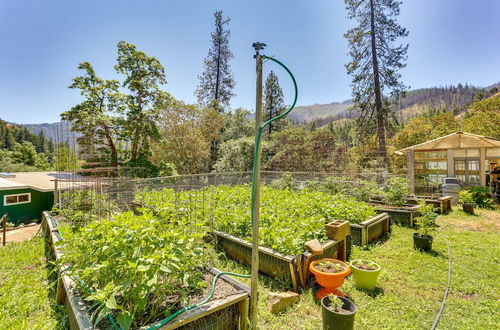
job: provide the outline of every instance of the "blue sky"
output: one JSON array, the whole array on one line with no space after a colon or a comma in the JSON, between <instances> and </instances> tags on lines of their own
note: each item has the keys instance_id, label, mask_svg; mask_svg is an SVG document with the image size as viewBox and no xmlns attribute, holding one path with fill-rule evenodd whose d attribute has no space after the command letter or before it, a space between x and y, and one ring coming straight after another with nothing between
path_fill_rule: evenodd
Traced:
<instances>
[{"instance_id":1,"label":"blue sky","mask_svg":"<svg viewBox=\"0 0 500 330\"><path fill-rule=\"evenodd\" d=\"M82 101L78 92L67 88L72 78L78 74L77 63L89 60L103 78L119 78L114 72L117 41L124 40L135 44L143 51L158 58L165 67L168 83L164 88L176 97L187 102L195 102L193 92L198 82L197 76L202 70L202 60L207 54L210 43L210 32L213 28L213 11L221 10L231 18L230 28L232 33L230 45L235 57L231 63L237 84L231 106L253 108L255 91L253 51L250 44L255 41L262 41L268 44L265 54L274 55L288 65L296 75L300 87L299 105L340 101L350 98L350 80L343 65L348 61L346 40L342 36L352 24L346 17L343 0L314 0L196 1L192 0L176 1L158 0L138 1L120 0L52 1L0 0L0 118L17 123L38 123L59 121L59 113ZM500 80L500 1L484 0L405 0L398 21L410 31L407 68L402 72L404 82L414 88L463 83L485 86ZM290 97L291 83L277 67L286 96ZM266 67L266 72L275 67L270 62Z\"/></svg>"}]
</instances>

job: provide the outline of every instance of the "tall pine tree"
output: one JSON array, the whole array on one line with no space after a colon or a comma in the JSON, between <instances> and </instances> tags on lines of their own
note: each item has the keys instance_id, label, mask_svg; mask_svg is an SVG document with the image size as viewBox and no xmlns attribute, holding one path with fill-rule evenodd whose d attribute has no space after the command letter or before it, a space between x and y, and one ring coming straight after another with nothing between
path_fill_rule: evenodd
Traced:
<instances>
[{"instance_id":1,"label":"tall pine tree","mask_svg":"<svg viewBox=\"0 0 500 330\"><path fill-rule=\"evenodd\" d=\"M264 109L264 120L266 121L279 115L285 111L285 108L282 88L280 87L278 77L272 70L266 79L265 83L264 96L265 100ZM287 120L278 120L268 125L268 129L267 133L269 139L273 132L280 131L288 125Z\"/></svg>"},{"instance_id":2,"label":"tall pine tree","mask_svg":"<svg viewBox=\"0 0 500 330\"><path fill-rule=\"evenodd\" d=\"M235 85L235 82L230 68L229 61L234 56L229 48L230 29L224 27L230 23L230 18L223 18L221 10L214 13L215 21L215 31L211 33L212 45L207 56L204 60L204 72L199 76L200 82L195 92L199 103L205 106L212 106L217 108L220 113L229 105L230 98L235 95L231 92Z\"/></svg>"},{"instance_id":3,"label":"tall pine tree","mask_svg":"<svg viewBox=\"0 0 500 330\"><path fill-rule=\"evenodd\" d=\"M388 161L386 149L386 128L388 115L390 111L390 100L401 95L399 94L407 88L400 80L401 75L397 72L406 66L405 64L408 45L395 44L397 39L408 36L408 31L397 23L394 17L399 16L401 0L345 0L348 17L357 21L358 25L347 32L345 36L349 43L349 54L353 60L346 65L347 73L353 76L352 83L354 103L361 113L359 120L361 130L366 130L373 127L373 119L375 119L379 153L387 167Z\"/></svg>"}]
</instances>

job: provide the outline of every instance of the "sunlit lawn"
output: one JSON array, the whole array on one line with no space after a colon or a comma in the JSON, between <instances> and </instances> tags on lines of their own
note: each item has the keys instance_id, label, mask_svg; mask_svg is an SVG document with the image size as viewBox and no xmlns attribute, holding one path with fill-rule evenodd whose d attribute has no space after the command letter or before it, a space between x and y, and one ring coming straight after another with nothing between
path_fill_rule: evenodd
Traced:
<instances>
[{"instance_id":1,"label":"sunlit lawn","mask_svg":"<svg viewBox=\"0 0 500 330\"><path fill-rule=\"evenodd\" d=\"M429 254L415 251L412 246L412 229L395 226L389 240L365 249L355 247L351 258L362 258L377 261L382 267L378 288L374 293L359 291L354 287L352 278L348 279L344 285L344 290L357 305L356 327L360 329L429 329L440 307L447 281L448 264L447 249L447 240L450 245L452 261L452 281L451 288L438 329L491 329L500 327L500 279L499 275L500 237L498 229L494 224L500 222L500 211L479 211L477 216L468 216L460 211L455 210L448 215L442 217L437 221L463 225L464 221L470 224L480 222L484 232L471 231L457 226L441 226L439 232L435 233L434 253ZM279 284L261 277L261 295L259 303L259 324L262 329L321 329L321 311L311 288L302 293L300 303L278 315L274 315L269 312L266 305L267 294L272 286L274 290L279 290ZM244 273L249 273L248 268L221 257L219 261L219 268ZM249 280L243 280L249 285Z\"/></svg>"},{"instance_id":2,"label":"sunlit lawn","mask_svg":"<svg viewBox=\"0 0 500 330\"><path fill-rule=\"evenodd\" d=\"M31 240L18 243L9 243L4 247L0 247L0 329L54 329L63 328L66 322L63 309L55 304L55 297L54 288L49 285L49 272L44 252L45 248L43 239L39 236Z\"/></svg>"}]
</instances>

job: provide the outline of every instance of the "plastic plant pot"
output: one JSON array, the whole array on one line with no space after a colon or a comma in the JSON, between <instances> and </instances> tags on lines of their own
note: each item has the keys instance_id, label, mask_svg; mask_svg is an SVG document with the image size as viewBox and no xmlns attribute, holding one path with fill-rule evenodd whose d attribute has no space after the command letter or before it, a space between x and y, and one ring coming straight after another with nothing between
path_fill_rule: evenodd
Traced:
<instances>
[{"instance_id":1,"label":"plastic plant pot","mask_svg":"<svg viewBox=\"0 0 500 330\"><path fill-rule=\"evenodd\" d=\"M357 311L357 306L353 302L346 298L339 297L344 303L342 308L351 312L352 313L347 314L339 313L329 308L330 304L330 298L327 296L321 300L322 310L323 329L326 330L349 330L354 328L355 315Z\"/></svg>"},{"instance_id":2,"label":"plastic plant pot","mask_svg":"<svg viewBox=\"0 0 500 330\"><path fill-rule=\"evenodd\" d=\"M364 260L354 260L350 262L351 271L353 275L355 283L356 288L360 289L369 290L371 291L375 289L377 284L377 280L379 276L381 269L379 265L373 262L369 262L370 265L376 266L376 269L370 270L358 268L358 262L365 263L369 263Z\"/></svg>"},{"instance_id":3,"label":"plastic plant pot","mask_svg":"<svg viewBox=\"0 0 500 330\"><path fill-rule=\"evenodd\" d=\"M474 204L465 203L461 206L463 207L463 211L466 213L473 215L474 213Z\"/></svg>"},{"instance_id":4,"label":"plastic plant pot","mask_svg":"<svg viewBox=\"0 0 500 330\"><path fill-rule=\"evenodd\" d=\"M427 252L430 252L432 249L433 236L425 236L421 235L418 233L414 233L413 236L414 248L415 250L419 250Z\"/></svg>"},{"instance_id":5,"label":"plastic plant pot","mask_svg":"<svg viewBox=\"0 0 500 330\"><path fill-rule=\"evenodd\" d=\"M326 296L331 293L335 294L339 296L345 296L342 292L337 289L343 285L346 276L347 276L351 273L349 265L339 260L327 258L312 261L309 266L309 270L314 274L317 282L322 287L316 294L317 298L320 300ZM333 273L323 272L315 268L315 265L322 262L326 262L327 261L335 262L344 266L344 270L338 273Z\"/></svg>"}]
</instances>

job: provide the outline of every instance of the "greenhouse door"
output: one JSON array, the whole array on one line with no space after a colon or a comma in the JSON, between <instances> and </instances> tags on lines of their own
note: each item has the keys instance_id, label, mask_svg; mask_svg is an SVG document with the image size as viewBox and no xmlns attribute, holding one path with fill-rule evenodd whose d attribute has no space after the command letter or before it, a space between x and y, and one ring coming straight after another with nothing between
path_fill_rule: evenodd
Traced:
<instances>
[{"instance_id":1,"label":"greenhouse door","mask_svg":"<svg viewBox=\"0 0 500 330\"><path fill-rule=\"evenodd\" d=\"M467 185L480 185L480 163L479 159L474 158L456 159L455 157L454 164L454 172L456 177L460 180L462 184Z\"/></svg>"}]
</instances>

